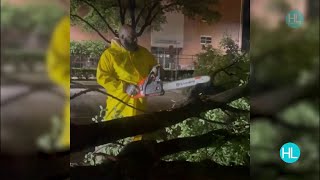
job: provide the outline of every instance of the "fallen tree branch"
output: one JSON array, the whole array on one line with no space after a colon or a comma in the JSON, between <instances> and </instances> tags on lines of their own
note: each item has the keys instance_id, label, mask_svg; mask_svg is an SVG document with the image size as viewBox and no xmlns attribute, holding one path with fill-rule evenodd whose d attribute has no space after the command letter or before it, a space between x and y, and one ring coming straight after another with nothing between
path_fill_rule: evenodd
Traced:
<instances>
[{"instance_id":1,"label":"fallen tree branch","mask_svg":"<svg viewBox=\"0 0 320 180\"><path fill-rule=\"evenodd\" d=\"M239 168L244 171L234 171L234 177L246 175L248 177L248 167L232 166L234 167L221 166L211 161L195 162L176 161L170 162L160 161L161 157L183 151L197 149L208 146L212 144L216 144L225 139L230 140L236 138L250 138L242 135L232 134L226 130L219 129L199 136L180 138L158 143L154 141L138 141L128 144L119 154L119 155L109 160L103 164L95 166L81 166L71 167L71 177L75 179L85 179L89 177L93 178L112 179L122 179L126 178L141 179L159 179L157 178L167 179L173 175L172 172L174 172L176 176L183 176L186 174L181 172L183 167L188 168L194 173L201 168L206 168L206 177L210 174L214 177L217 177L216 173L211 174L215 169L220 170L226 169L235 170ZM193 178L197 178L202 174L197 174ZM179 179L186 179L184 178L176 178Z\"/></svg>"},{"instance_id":2,"label":"fallen tree branch","mask_svg":"<svg viewBox=\"0 0 320 180\"><path fill-rule=\"evenodd\" d=\"M16 102L21 99L29 96L38 92L49 92L56 95L61 98L65 98L65 95L62 94L57 91L54 91L53 88L57 87L53 85L52 85L48 87L46 86L41 85L38 85L34 86L29 87L29 89L24 92L20 93L16 95L5 99L1 101L1 105L2 107L10 104Z\"/></svg>"},{"instance_id":3,"label":"fallen tree branch","mask_svg":"<svg viewBox=\"0 0 320 180\"><path fill-rule=\"evenodd\" d=\"M220 108L223 110L229 111L233 113L245 114L249 114L250 112L250 110L236 108L228 105L226 105Z\"/></svg>"},{"instance_id":4,"label":"fallen tree branch","mask_svg":"<svg viewBox=\"0 0 320 180\"><path fill-rule=\"evenodd\" d=\"M247 166L223 166L209 160L199 162L177 161L173 161L169 162L163 161L158 162L157 164L141 172L137 172L137 176L142 176L146 179L159 180L167 179L165 180L174 180L178 179L189 180L194 180L205 179L209 180L222 179L227 180L231 179L244 180L250 179L250 168ZM127 178L129 174L121 174L121 171L110 164L109 166L100 165L96 166L81 166L71 167L71 178L77 180L98 179L102 179L115 180Z\"/></svg>"},{"instance_id":5,"label":"fallen tree branch","mask_svg":"<svg viewBox=\"0 0 320 180\"><path fill-rule=\"evenodd\" d=\"M213 101L211 102L224 103L228 103L240 98L240 97L244 97L249 94L249 89L250 85L248 84L245 86L241 86L230 89L212 96L207 96L208 100ZM236 96L240 94L243 96Z\"/></svg>"},{"instance_id":6,"label":"fallen tree branch","mask_svg":"<svg viewBox=\"0 0 320 180\"><path fill-rule=\"evenodd\" d=\"M252 117L263 116L271 116L287 107L291 104L301 100L305 98L312 97L318 97L319 87L319 77L316 77L312 82L311 80L308 84L302 85L290 85L273 90L269 91L266 93L253 95L253 97L251 97L251 115Z\"/></svg>"},{"instance_id":7,"label":"fallen tree branch","mask_svg":"<svg viewBox=\"0 0 320 180\"><path fill-rule=\"evenodd\" d=\"M197 136L191 137L179 138L167 141L162 142L157 144L155 149L156 149L158 155L161 157L183 151L201 149L199 148L207 147L213 144L217 144L221 139L221 138L229 140L234 139L245 138L249 138L249 136L247 136L247 137L243 135L233 134L228 131L224 129L217 129L219 130L214 130L205 134Z\"/></svg>"},{"instance_id":8,"label":"fallen tree branch","mask_svg":"<svg viewBox=\"0 0 320 180\"><path fill-rule=\"evenodd\" d=\"M69 176L70 168L70 159L69 152L60 152L56 153L47 153L49 154L44 153L24 155L10 154L0 154L1 161L6 165L2 167L1 177L5 179L43 179L47 180L62 179L67 179Z\"/></svg>"},{"instance_id":9,"label":"fallen tree branch","mask_svg":"<svg viewBox=\"0 0 320 180\"><path fill-rule=\"evenodd\" d=\"M246 94L248 86L238 87L225 91L225 93L220 93L212 97L209 96L205 101L190 100L182 107L165 111L157 112L130 117L127 117L113 120L99 123L87 124L79 125L71 123L71 151L78 151L82 149L107 143L115 141L123 138L151 132L180 122L188 118L192 117L197 116L202 112L216 108L217 108L235 99L242 97ZM76 122L75 120L71 118L71 122ZM216 100L213 102L210 100Z\"/></svg>"}]
</instances>

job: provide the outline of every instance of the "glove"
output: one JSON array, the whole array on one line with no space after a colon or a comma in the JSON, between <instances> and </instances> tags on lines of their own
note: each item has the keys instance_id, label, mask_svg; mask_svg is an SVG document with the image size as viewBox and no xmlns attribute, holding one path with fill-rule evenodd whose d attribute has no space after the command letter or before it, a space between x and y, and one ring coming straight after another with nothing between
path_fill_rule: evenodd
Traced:
<instances>
[{"instance_id":1,"label":"glove","mask_svg":"<svg viewBox=\"0 0 320 180\"><path fill-rule=\"evenodd\" d=\"M128 84L125 88L125 92L130 96L134 96L138 94L139 93L139 89L138 86L132 84Z\"/></svg>"},{"instance_id":2,"label":"glove","mask_svg":"<svg viewBox=\"0 0 320 180\"><path fill-rule=\"evenodd\" d=\"M151 71L152 73L157 74L158 68L161 66L157 65L153 67Z\"/></svg>"},{"instance_id":3,"label":"glove","mask_svg":"<svg viewBox=\"0 0 320 180\"><path fill-rule=\"evenodd\" d=\"M158 68L160 68L160 67L159 63L158 65L156 65L152 68L151 73L151 77L154 78L158 75Z\"/></svg>"}]
</instances>

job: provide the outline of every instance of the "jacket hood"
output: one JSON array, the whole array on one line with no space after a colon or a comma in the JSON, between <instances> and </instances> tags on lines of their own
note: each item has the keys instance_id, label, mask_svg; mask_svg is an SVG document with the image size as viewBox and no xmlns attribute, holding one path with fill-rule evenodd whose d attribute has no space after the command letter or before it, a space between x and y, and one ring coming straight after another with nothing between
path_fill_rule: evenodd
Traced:
<instances>
[{"instance_id":1,"label":"jacket hood","mask_svg":"<svg viewBox=\"0 0 320 180\"><path fill-rule=\"evenodd\" d=\"M110 48L113 50L117 51L128 52L128 50L123 47L117 40L118 39L112 39L111 41ZM142 49L141 48L141 47L142 46L138 45L138 50Z\"/></svg>"},{"instance_id":2,"label":"jacket hood","mask_svg":"<svg viewBox=\"0 0 320 180\"><path fill-rule=\"evenodd\" d=\"M128 51L123 47L122 46L116 39L112 39L111 42L110 48L117 51Z\"/></svg>"}]
</instances>

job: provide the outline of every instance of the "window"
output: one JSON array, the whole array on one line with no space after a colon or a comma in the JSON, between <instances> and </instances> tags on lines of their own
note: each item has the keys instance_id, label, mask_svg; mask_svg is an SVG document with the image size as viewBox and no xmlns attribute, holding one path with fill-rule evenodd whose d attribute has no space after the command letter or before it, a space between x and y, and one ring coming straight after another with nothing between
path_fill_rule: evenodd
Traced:
<instances>
[{"instance_id":1,"label":"window","mask_svg":"<svg viewBox=\"0 0 320 180\"><path fill-rule=\"evenodd\" d=\"M159 64L160 63L162 65L163 69L171 69L173 68L173 64L175 60L175 57L170 57L169 50L169 48L157 47L152 47L151 50L152 54L157 58Z\"/></svg>"},{"instance_id":2,"label":"window","mask_svg":"<svg viewBox=\"0 0 320 180\"><path fill-rule=\"evenodd\" d=\"M210 36L200 36L200 44L204 45L207 44L211 44L212 40L212 37Z\"/></svg>"}]
</instances>

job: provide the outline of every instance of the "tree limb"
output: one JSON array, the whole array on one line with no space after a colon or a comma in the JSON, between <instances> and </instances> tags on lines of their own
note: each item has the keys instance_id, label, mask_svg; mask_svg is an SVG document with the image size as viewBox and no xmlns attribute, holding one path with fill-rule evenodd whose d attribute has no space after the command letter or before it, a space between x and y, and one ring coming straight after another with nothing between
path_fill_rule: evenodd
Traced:
<instances>
[{"instance_id":1,"label":"tree limb","mask_svg":"<svg viewBox=\"0 0 320 180\"><path fill-rule=\"evenodd\" d=\"M147 2L145 2L144 6L140 11L135 21L138 26L140 19L141 18L143 13L147 6Z\"/></svg>"},{"instance_id":2,"label":"tree limb","mask_svg":"<svg viewBox=\"0 0 320 180\"><path fill-rule=\"evenodd\" d=\"M213 102L223 103L230 102L231 102L239 98L239 96L235 96L235 94L239 94L243 95L243 97L249 94L249 84L246 84L248 85L236 87L225 91L212 96L207 96L207 99Z\"/></svg>"},{"instance_id":3,"label":"tree limb","mask_svg":"<svg viewBox=\"0 0 320 180\"><path fill-rule=\"evenodd\" d=\"M138 173L143 173L147 176L146 179L159 180L175 180L179 179L188 180L195 180L204 179L208 180L221 179L227 180L231 179L244 180L250 179L250 168L247 166L223 166L209 160L205 160L200 162L176 161L167 162L165 161L161 161L156 164L152 166L147 170ZM121 174L120 169L113 168L113 164L108 165L88 166L81 166L71 167L71 175L72 179L80 180L95 179L101 179L116 180L124 178L127 178L125 174Z\"/></svg>"},{"instance_id":4,"label":"tree limb","mask_svg":"<svg viewBox=\"0 0 320 180\"><path fill-rule=\"evenodd\" d=\"M117 0L118 2L119 10L120 20L122 25L126 24L125 23L125 13L123 9L123 7L121 1L122 0Z\"/></svg>"},{"instance_id":5,"label":"tree limb","mask_svg":"<svg viewBox=\"0 0 320 180\"><path fill-rule=\"evenodd\" d=\"M278 112L279 112L285 108L289 106L288 105L307 97L316 97L318 96L319 88L319 77L316 77L315 79L304 85L290 85L273 90L266 93L259 94L255 95L251 98L251 113L252 117L257 116L268 116L273 115Z\"/></svg>"},{"instance_id":6,"label":"tree limb","mask_svg":"<svg viewBox=\"0 0 320 180\"><path fill-rule=\"evenodd\" d=\"M159 179L170 179L175 180L174 179L197 180L202 179L213 180L217 179L232 180L230 179L245 180L250 179L250 168L247 166L223 166L216 163L210 160L205 160L200 162L178 161L172 161L170 162L162 161L156 166L152 172L153 176L159 177Z\"/></svg>"},{"instance_id":7,"label":"tree limb","mask_svg":"<svg viewBox=\"0 0 320 180\"><path fill-rule=\"evenodd\" d=\"M146 27L150 25L149 24L150 20L149 20L151 17L152 13L156 8L159 4L159 2L155 2L152 6L148 12L147 17L146 15L145 23L143 24L141 28L137 34L138 37L142 35Z\"/></svg>"},{"instance_id":8,"label":"tree limb","mask_svg":"<svg viewBox=\"0 0 320 180\"><path fill-rule=\"evenodd\" d=\"M3 100L1 100L1 105L2 107L18 101L19 100L23 98L31 95L37 92L46 91L51 93L54 94L58 95L58 97L62 98L66 98L64 97L66 96L53 90L54 85L49 86L49 87L44 85L44 86L39 85L37 86L32 86L26 91L11 97L7 98Z\"/></svg>"},{"instance_id":9,"label":"tree limb","mask_svg":"<svg viewBox=\"0 0 320 180\"><path fill-rule=\"evenodd\" d=\"M169 126L180 122L188 118L196 116L200 113L209 110L219 107L233 100L242 97L246 93L247 87L237 87L229 90L224 93L221 93L210 98L210 97L204 101L199 101L191 100L184 106L175 109L136 116L123 118L99 123L94 123L90 124L82 125L71 124L71 151L78 151L82 149L90 147L108 143L120 139L127 137L134 136L140 134L152 132L161 128ZM71 118L71 123L76 121ZM216 100L213 102L209 100Z\"/></svg>"},{"instance_id":10,"label":"tree limb","mask_svg":"<svg viewBox=\"0 0 320 180\"><path fill-rule=\"evenodd\" d=\"M209 146L213 144L217 144L221 139L221 138L229 140L234 139L244 138L246 136L242 135L232 134L226 130L222 129L217 129L219 130L214 130L205 134L197 136L191 137L179 138L171 140L158 143L157 144L155 148L157 152L158 156L163 157L167 155L174 154L183 151L194 150Z\"/></svg>"},{"instance_id":11,"label":"tree limb","mask_svg":"<svg viewBox=\"0 0 320 180\"><path fill-rule=\"evenodd\" d=\"M107 26L110 31L116 36L117 36L117 35L113 29L110 25L98 10L93 4L88 2L89 1L84 0L83 2L85 3L94 9L94 10L98 15L104 22Z\"/></svg>"},{"instance_id":12,"label":"tree limb","mask_svg":"<svg viewBox=\"0 0 320 180\"><path fill-rule=\"evenodd\" d=\"M138 34L138 36L141 36L146 28L147 27L151 25L153 21L160 12L160 10L159 10L155 13L154 14L147 23L147 20L145 23L141 28Z\"/></svg>"},{"instance_id":13,"label":"tree limb","mask_svg":"<svg viewBox=\"0 0 320 180\"><path fill-rule=\"evenodd\" d=\"M225 107L221 107L221 109L229 111L235 113L246 114L250 113L250 110L241 109L235 108L231 106L227 105L223 106Z\"/></svg>"},{"instance_id":14,"label":"tree limb","mask_svg":"<svg viewBox=\"0 0 320 180\"><path fill-rule=\"evenodd\" d=\"M98 35L108 43L110 43L110 41L102 35L102 33L96 28L87 21L78 15L74 14L70 14L71 17L75 17L79 19L84 22L94 30L94 31L98 33Z\"/></svg>"},{"instance_id":15,"label":"tree limb","mask_svg":"<svg viewBox=\"0 0 320 180\"><path fill-rule=\"evenodd\" d=\"M135 16L136 2L135 0L130 0L129 4L130 2L130 13L131 21L131 25L134 30L136 30L136 25Z\"/></svg>"},{"instance_id":16,"label":"tree limb","mask_svg":"<svg viewBox=\"0 0 320 180\"><path fill-rule=\"evenodd\" d=\"M87 175L96 177L96 176L113 179L122 179L127 177L131 177L137 179L157 179L161 177L161 179L167 179L171 176L168 174L164 175L163 173L168 171L169 166L171 163L177 165L190 168L190 170L200 170L191 164L200 165L199 168L207 168L208 172L218 168L228 167L216 164L211 161L207 161L202 163L189 163L182 161L167 162L161 161L161 157L182 151L197 149L207 146L211 144L216 144L224 139L245 138L250 138L242 135L231 134L226 130L222 130L217 130L198 136L192 137L180 138L158 143L154 141L138 141L128 144L113 160L109 160L104 164L92 167L85 167L81 166L75 167L71 167L71 176L75 175L80 178L86 177ZM246 169L245 173L235 172L234 176L249 175L248 167L240 167L234 166L234 167ZM186 175L180 172L183 169L175 169L171 166L170 172L174 172L178 175ZM216 178L216 172L211 176ZM195 177L199 178L200 173ZM181 177L176 179L186 179ZM148 176L152 174L152 177Z\"/></svg>"},{"instance_id":17,"label":"tree limb","mask_svg":"<svg viewBox=\"0 0 320 180\"><path fill-rule=\"evenodd\" d=\"M69 167L70 161L69 152L60 152L56 153L47 153L49 154L44 153L23 155L13 154L6 154L2 153L0 156L1 162L6 165L2 167L1 176L2 178L5 177L4 179L59 179L65 179L69 177Z\"/></svg>"},{"instance_id":18,"label":"tree limb","mask_svg":"<svg viewBox=\"0 0 320 180\"><path fill-rule=\"evenodd\" d=\"M213 72L210 76L214 78L218 73L223 72L224 72L230 76L234 74L231 74L229 73L225 70L231 67L240 62L240 60L248 53L243 53L238 59L233 61L233 62L228 65L227 65L224 67L220 68Z\"/></svg>"}]
</instances>

